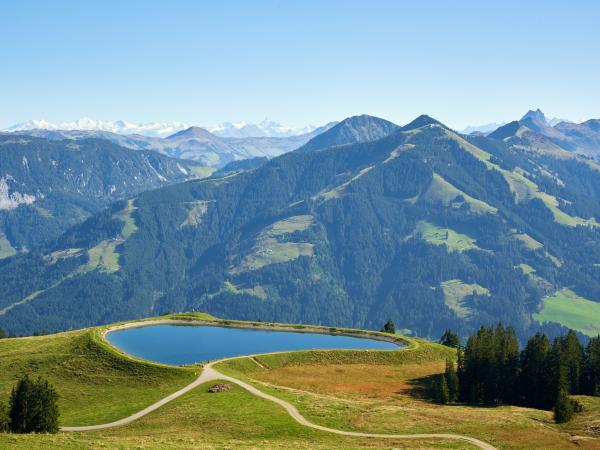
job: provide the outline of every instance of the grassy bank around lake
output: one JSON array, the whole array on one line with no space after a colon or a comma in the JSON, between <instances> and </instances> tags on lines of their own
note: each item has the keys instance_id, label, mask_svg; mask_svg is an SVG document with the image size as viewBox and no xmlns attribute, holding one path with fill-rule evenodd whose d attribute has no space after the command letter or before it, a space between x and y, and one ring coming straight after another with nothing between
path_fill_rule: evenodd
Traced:
<instances>
[{"instance_id":1,"label":"grassy bank around lake","mask_svg":"<svg viewBox=\"0 0 600 450\"><path fill-rule=\"evenodd\" d=\"M60 425L88 425L110 422L132 414L193 381L200 373L201 367L171 367L130 359L121 354L100 338L101 328L76 331L44 336L6 339L0 340L0 401L7 403L12 388L24 373L34 377L41 376L54 385L59 395Z\"/></svg>"}]
</instances>

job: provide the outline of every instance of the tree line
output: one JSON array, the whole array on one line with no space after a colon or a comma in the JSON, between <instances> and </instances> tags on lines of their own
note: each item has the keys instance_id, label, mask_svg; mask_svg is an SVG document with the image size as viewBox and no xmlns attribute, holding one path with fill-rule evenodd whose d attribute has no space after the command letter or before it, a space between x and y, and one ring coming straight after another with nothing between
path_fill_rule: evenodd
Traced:
<instances>
[{"instance_id":1,"label":"tree line","mask_svg":"<svg viewBox=\"0 0 600 450\"><path fill-rule=\"evenodd\" d=\"M4 403L0 403L0 432L27 433L56 433L59 429L58 421L59 415L58 402L58 395L54 387L47 381L40 377L34 380L25 375L17 383L11 392L8 409Z\"/></svg>"},{"instance_id":2,"label":"tree line","mask_svg":"<svg viewBox=\"0 0 600 450\"><path fill-rule=\"evenodd\" d=\"M438 386L439 400L444 403L460 401L465 403L489 405L510 404L545 409L554 409L556 422L568 421L581 406L567 396L576 394L600 395L600 337L592 338L584 349L574 330L570 330L566 335L557 337L551 342L545 334L538 332L526 342L525 346L521 351L514 329L500 325L494 326L483 326L474 334L469 337L465 347L461 347L453 333L447 331L440 342L450 346L458 347L458 362L456 368L453 361L448 361L445 373Z\"/></svg>"}]
</instances>

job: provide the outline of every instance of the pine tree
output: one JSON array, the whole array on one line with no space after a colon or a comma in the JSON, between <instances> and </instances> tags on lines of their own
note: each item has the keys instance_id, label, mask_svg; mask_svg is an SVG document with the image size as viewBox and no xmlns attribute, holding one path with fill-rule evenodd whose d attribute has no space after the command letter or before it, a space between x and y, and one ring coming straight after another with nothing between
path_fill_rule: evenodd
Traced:
<instances>
[{"instance_id":1,"label":"pine tree","mask_svg":"<svg viewBox=\"0 0 600 450\"><path fill-rule=\"evenodd\" d=\"M460 341L458 337L452 330L448 329L446 329L444 333L440 339L440 344L444 345L449 347L458 348L461 346Z\"/></svg>"},{"instance_id":2,"label":"pine tree","mask_svg":"<svg viewBox=\"0 0 600 450\"><path fill-rule=\"evenodd\" d=\"M565 423L570 421L574 413L572 404L569 398L565 389L561 389L557 397L556 403L553 410L554 412L554 419L556 423Z\"/></svg>"},{"instance_id":3,"label":"pine tree","mask_svg":"<svg viewBox=\"0 0 600 450\"><path fill-rule=\"evenodd\" d=\"M449 402L449 390L447 382L445 375L443 375L440 380L439 382L438 395L438 399L439 403L444 404L448 404Z\"/></svg>"},{"instance_id":4,"label":"pine tree","mask_svg":"<svg viewBox=\"0 0 600 450\"><path fill-rule=\"evenodd\" d=\"M33 396L34 400L33 418L34 430L36 432L57 433L59 428L58 423L59 413L57 401L59 396L54 388L48 381L39 378L34 384Z\"/></svg>"},{"instance_id":5,"label":"pine tree","mask_svg":"<svg viewBox=\"0 0 600 450\"><path fill-rule=\"evenodd\" d=\"M569 367L566 353L563 345L565 340L564 337L558 337L554 341L549 361L550 365L550 370L549 374L551 382L551 391L556 393L556 397L552 400L552 404L556 404L557 397L561 391L565 391L568 395L569 391Z\"/></svg>"},{"instance_id":6,"label":"pine tree","mask_svg":"<svg viewBox=\"0 0 600 450\"><path fill-rule=\"evenodd\" d=\"M547 337L543 334L538 332L528 341L526 346L521 355L521 372L518 383L521 393L521 403L527 406L531 406L539 408L548 409L552 407L556 395L552 385L551 356L551 347Z\"/></svg>"},{"instance_id":7,"label":"pine tree","mask_svg":"<svg viewBox=\"0 0 600 450\"><path fill-rule=\"evenodd\" d=\"M582 372L584 356L584 350L576 334L573 330L569 330L568 335L561 339L561 343L563 352L566 375L568 383L568 392L571 394L578 394L581 392L580 385L580 381L582 376Z\"/></svg>"},{"instance_id":8,"label":"pine tree","mask_svg":"<svg viewBox=\"0 0 600 450\"><path fill-rule=\"evenodd\" d=\"M386 333L395 334L395 326L392 320L388 320L381 331Z\"/></svg>"},{"instance_id":9,"label":"pine tree","mask_svg":"<svg viewBox=\"0 0 600 450\"><path fill-rule=\"evenodd\" d=\"M11 431L15 433L28 433L33 431L31 420L32 400L31 395L33 388L33 383L26 374L23 378L21 378L11 392L9 408L10 424Z\"/></svg>"},{"instance_id":10,"label":"pine tree","mask_svg":"<svg viewBox=\"0 0 600 450\"><path fill-rule=\"evenodd\" d=\"M10 419L8 413L7 407L4 403L0 403L0 432L6 432L10 431Z\"/></svg>"},{"instance_id":11,"label":"pine tree","mask_svg":"<svg viewBox=\"0 0 600 450\"><path fill-rule=\"evenodd\" d=\"M460 388L459 384L459 380L453 361L448 359L446 362L445 378L447 383L448 391L448 398L450 403L454 403L458 401Z\"/></svg>"},{"instance_id":12,"label":"pine tree","mask_svg":"<svg viewBox=\"0 0 600 450\"><path fill-rule=\"evenodd\" d=\"M590 339L590 340L586 348L582 372L582 386L583 392L589 395L600 395L600 336Z\"/></svg>"},{"instance_id":13,"label":"pine tree","mask_svg":"<svg viewBox=\"0 0 600 450\"><path fill-rule=\"evenodd\" d=\"M58 430L58 420L59 414L57 402L58 396L54 388L45 380L38 378L34 383L26 374L17 384L12 391L10 399L10 427L12 432L19 433L44 432L51 433L56 433Z\"/></svg>"}]
</instances>

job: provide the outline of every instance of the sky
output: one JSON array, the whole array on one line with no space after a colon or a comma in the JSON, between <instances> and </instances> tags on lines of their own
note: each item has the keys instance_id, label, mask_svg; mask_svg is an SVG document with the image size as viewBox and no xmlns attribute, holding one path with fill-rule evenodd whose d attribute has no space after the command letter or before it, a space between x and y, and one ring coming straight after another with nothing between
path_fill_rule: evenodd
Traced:
<instances>
[{"instance_id":1,"label":"sky","mask_svg":"<svg viewBox=\"0 0 600 450\"><path fill-rule=\"evenodd\" d=\"M547 115L579 121L600 116L600 58L598 54L600 1L385 1L381 0L193 1L36 1L4 2L0 16L0 128L31 119L71 121L81 117L138 122L179 121L203 126L226 121L258 122L267 118L292 126L317 125L362 113L383 117L402 125L423 112L459 130L468 125L514 120L530 109L540 107Z\"/></svg>"}]
</instances>

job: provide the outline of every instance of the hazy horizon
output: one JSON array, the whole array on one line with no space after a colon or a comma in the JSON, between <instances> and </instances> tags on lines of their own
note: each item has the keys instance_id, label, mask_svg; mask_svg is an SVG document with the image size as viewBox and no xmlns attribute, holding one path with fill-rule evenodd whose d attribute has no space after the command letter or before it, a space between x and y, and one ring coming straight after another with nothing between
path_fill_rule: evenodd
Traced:
<instances>
[{"instance_id":1,"label":"hazy horizon","mask_svg":"<svg viewBox=\"0 0 600 450\"><path fill-rule=\"evenodd\" d=\"M85 117L133 122L181 122L202 126L241 121L256 123L268 118L289 126L317 125L363 113L381 117L402 124L425 112L456 129L517 119L530 109L540 108L549 116L578 121L600 117L599 62L594 56L600 33L594 22L600 11L600 5L591 1L560 3L510 1L494 4L469 1L458 3L430 2L426 8L399 2L281 2L273 0L259 3L191 4L184 2L106 2L93 6L67 1L40 4L26 1L4 6L0 46L7 68L0 76L0 98L4 107L0 115L0 128L38 118L59 123Z\"/></svg>"}]
</instances>

